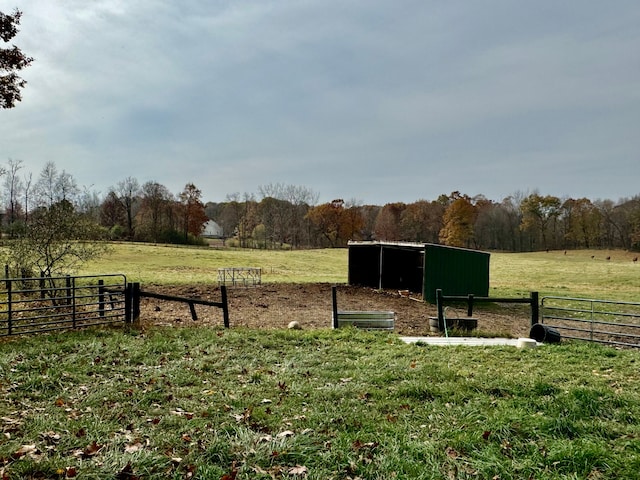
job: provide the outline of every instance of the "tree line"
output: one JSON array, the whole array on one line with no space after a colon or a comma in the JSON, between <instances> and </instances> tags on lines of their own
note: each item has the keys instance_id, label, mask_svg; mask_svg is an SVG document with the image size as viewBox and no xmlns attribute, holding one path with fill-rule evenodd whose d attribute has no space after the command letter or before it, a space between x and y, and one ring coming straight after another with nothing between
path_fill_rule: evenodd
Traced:
<instances>
[{"instance_id":1,"label":"tree line","mask_svg":"<svg viewBox=\"0 0 640 480\"><path fill-rule=\"evenodd\" d=\"M306 203L306 199L318 198L312 192L298 186L295 191L306 194L298 197L285 194L294 187L282 185L271 185L267 188L261 187L261 199L257 201L254 195L235 196L226 202L206 205L207 214L221 225L226 235L234 238L240 246L271 248L286 245L293 247L344 247L349 240L378 240L383 241L437 243L456 247L517 252L556 249L605 248L640 249L640 196L617 201L564 198L537 193L515 194L497 202L481 196L472 197L458 192L440 195L434 200L421 200L411 203L388 203L384 205L361 205L357 201L338 199L322 204Z\"/></svg>"},{"instance_id":2,"label":"tree line","mask_svg":"<svg viewBox=\"0 0 640 480\"><path fill-rule=\"evenodd\" d=\"M318 203L319 194L306 187L279 183L260 186L257 194L229 194L224 201L203 203L202 192L194 183L187 183L182 191L175 194L156 180L143 183L132 177L123 178L102 195L78 184L71 173L59 170L54 162L48 162L37 175L24 171L22 161L10 160L0 170L0 182L4 204L0 217L5 248L5 262L17 271L42 272L48 275L71 269L77 264L100 253L100 239L162 243L207 244L202 235L208 221L213 220L219 228L219 236L227 246L271 249L296 248L343 247L351 240L369 240L434 243L469 248L518 252L550 249L609 248L640 250L640 196L617 201L564 198L537 193L515 194L497 202L481 196L470 197L459 192L439 195L435 200L419 200L412 203L388 203L384 205L363 205L355 200L336 199L322 204Z\"/></svg>"}]
</instances>

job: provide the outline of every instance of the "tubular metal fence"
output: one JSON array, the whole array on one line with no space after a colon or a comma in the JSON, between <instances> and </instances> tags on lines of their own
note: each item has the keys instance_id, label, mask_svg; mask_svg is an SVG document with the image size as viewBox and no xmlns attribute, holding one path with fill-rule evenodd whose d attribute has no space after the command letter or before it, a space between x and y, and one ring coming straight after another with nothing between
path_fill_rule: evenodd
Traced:
<instances>
[{"instance_id":1,"label":"tubular metal fence","mask_svg":"<svg viewBox=\"0 0 640 480\"><path fill-rule=\"evenodd\" d=\"M563 338L583 340L621 346L640 347L640 303L564 297L544 296L541 301L541 323L559 331Z\"/></svg>"},{"instance_id":2,"label":"tubular metal fence","mask_svg":"<svg viewBox=\"0 0 640 480\"><path fill-rule=\"evenodd\" d=\"M123 323L131 320L126 297L126 277L120 273L115 275L14 278L6 278L0 282L0 305L0 336L6 336L102 325Z\"/></svg>"}]
</instances>

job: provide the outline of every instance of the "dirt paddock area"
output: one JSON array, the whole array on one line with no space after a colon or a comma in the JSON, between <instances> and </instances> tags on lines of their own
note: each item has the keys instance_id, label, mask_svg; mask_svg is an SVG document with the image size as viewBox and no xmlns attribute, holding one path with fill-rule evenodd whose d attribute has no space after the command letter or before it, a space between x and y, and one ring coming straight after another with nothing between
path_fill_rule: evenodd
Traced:
<instances>
[{"instance_id":1,"label":"dirt paddock area","mask_svg":"<svg viewBox=\"0 0 640 480\"><path fill-rule=\"evenodd\" d=\"M332 284L284 284L265 284L251 288L227 287L230 327L242 327L268 329L286 328L290 321L297 321L303 329L332 328ZM339 310L361 310L392 311L396 313L395 333L408 336L438 335L430 332L429 317L437 316L436 306L422 301L419 295L396 291L379 290L363 287L340 285L337 291L337 301ZM160 325L165 326L223 326L223 320L221 308L195 305L198 320L192 321L189 306L184 303L142 298L140 322L144 326ZM474 307L474 318L478 318L478 333L487 336L505 336L514 338L528 336L530 325L530 310L522 305L491 304ZM220 302L221 295L219 287L211 285L175 286L150 286L142 290L169 295ZM466 305L447 307L446 314L448 318L466 316Z\"/></svg>"}]
</instances>

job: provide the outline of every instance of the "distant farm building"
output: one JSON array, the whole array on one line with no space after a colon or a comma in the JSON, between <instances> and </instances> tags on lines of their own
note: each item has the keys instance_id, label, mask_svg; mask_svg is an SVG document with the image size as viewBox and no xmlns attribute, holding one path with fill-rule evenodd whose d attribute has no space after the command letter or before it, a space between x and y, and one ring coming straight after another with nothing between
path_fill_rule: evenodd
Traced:
<instances>
[{"instance_id":1,"label":"distant farm building","mask_svg":"<svg viewBox=\"0 0 640 480\"><path fill-rule=\"evenodd\" d=\"M441 289L444 295L466 295L471 294L481 297L487 297L489 290L489 253L480 251L433 244L384 242L349 242L348 284L359 285L382 289L399 289L422 294L424 301L435 302L436 289Z\"/></svg>"},{"instance_id":2,"label":"distant farm building","mask_svg":"<svg viewBox=\"0 0 640 480\"><path fill-rule=\"evenodd\" d=\"M202 236L206 238L222 238L223 234L223 230L222 227L212 220L208 220L204 225Z\"/></svg>"}]
</instances>

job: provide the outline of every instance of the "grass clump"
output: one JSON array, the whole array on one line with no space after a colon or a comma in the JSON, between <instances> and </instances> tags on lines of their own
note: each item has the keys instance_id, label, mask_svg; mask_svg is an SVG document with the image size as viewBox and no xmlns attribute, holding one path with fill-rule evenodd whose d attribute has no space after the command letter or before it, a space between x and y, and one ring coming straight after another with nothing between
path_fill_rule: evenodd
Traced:
<instances>
[{"instance_id":1,"label":"grass clump","mask_svg":"<svg viewBox=\"0 0 640 480\"><path fill-rule=\"evenodd\" d=\"M156 329L140 335L114 331L85 331L6 341L0 345L0 415L4 435L0 440L0 469L7 478L224 478L503 478L634 478L640 465L640 394L635 351L620 351L595 345L565 344L528 350L505 347L433 347L403 344L394 336L346 329L337 331L232 331L188 329Z\"/></svg>"}]
</instances>

